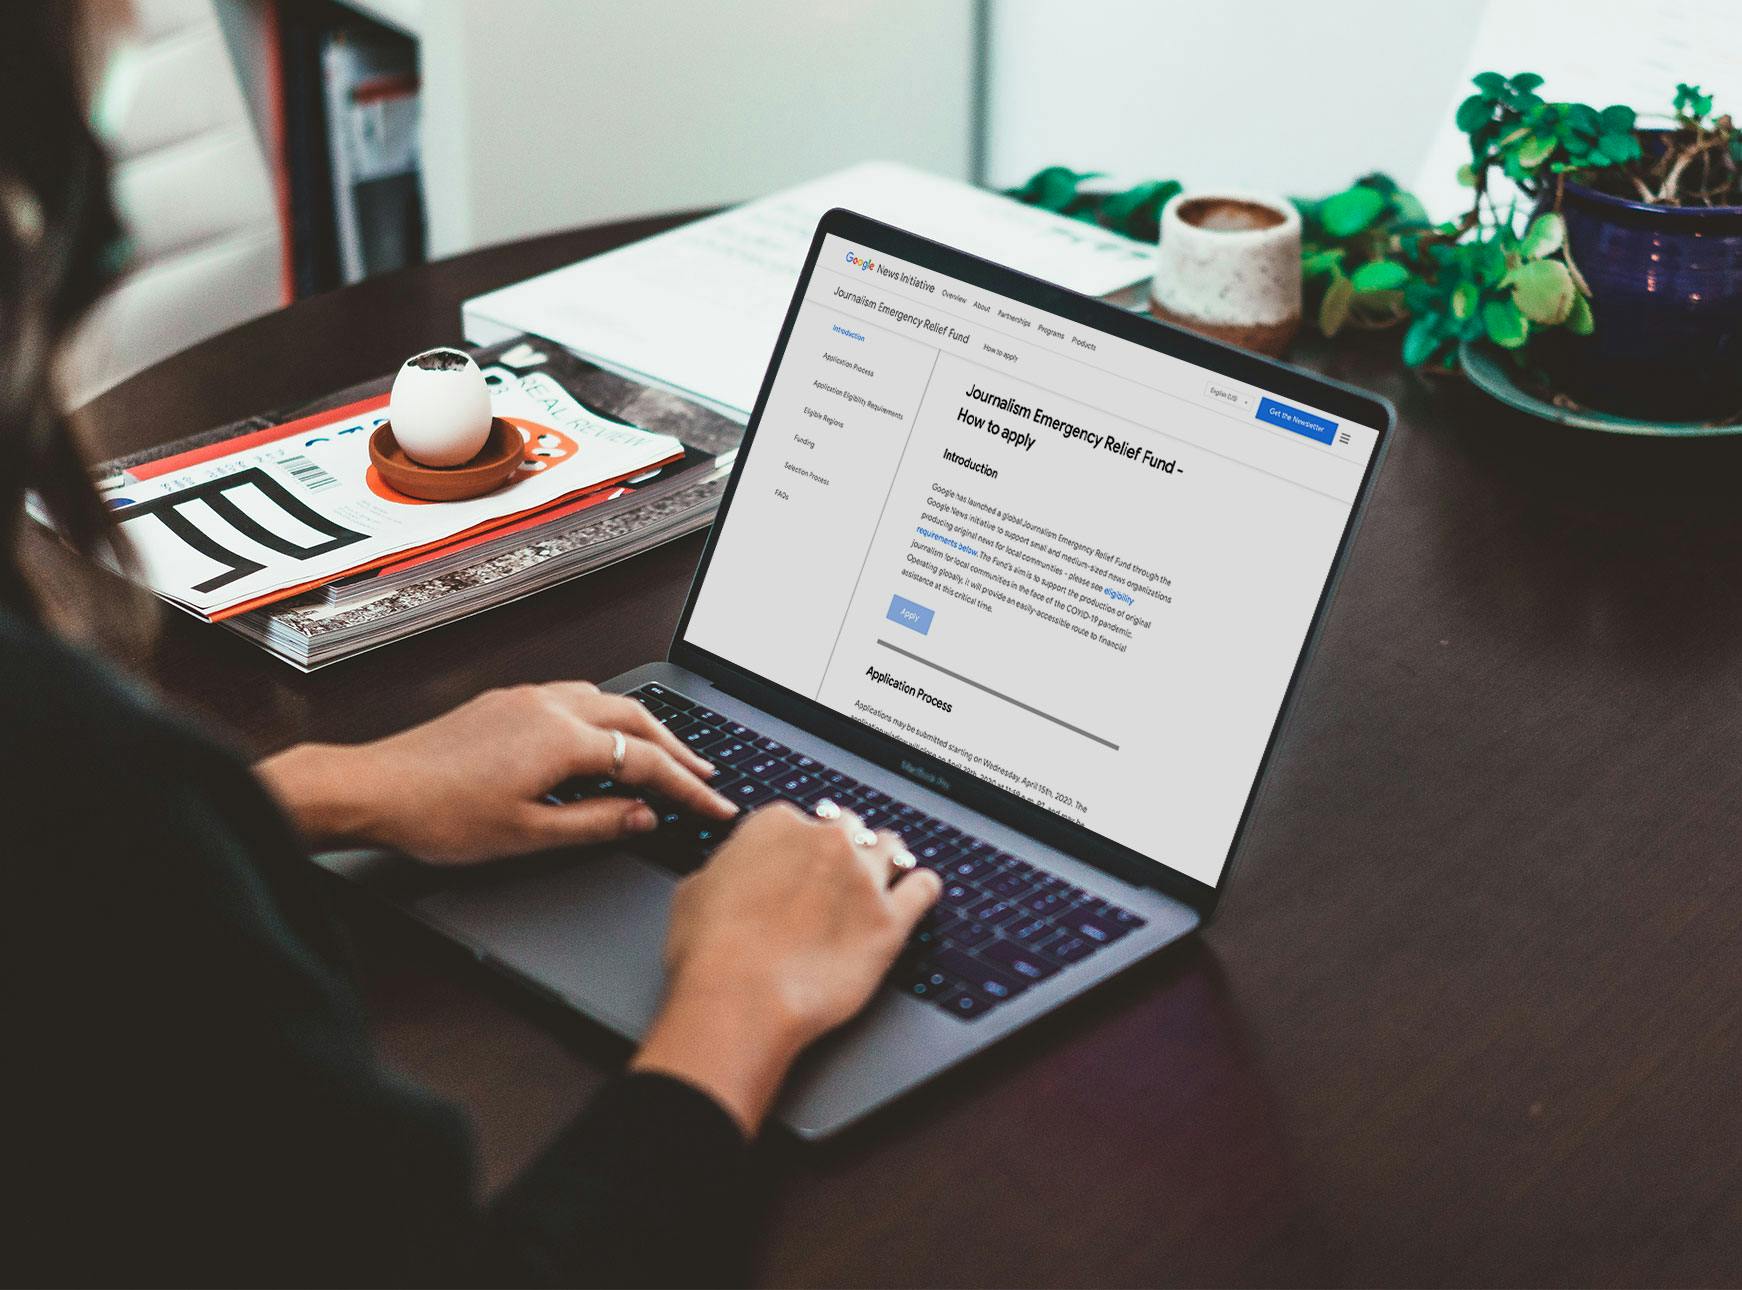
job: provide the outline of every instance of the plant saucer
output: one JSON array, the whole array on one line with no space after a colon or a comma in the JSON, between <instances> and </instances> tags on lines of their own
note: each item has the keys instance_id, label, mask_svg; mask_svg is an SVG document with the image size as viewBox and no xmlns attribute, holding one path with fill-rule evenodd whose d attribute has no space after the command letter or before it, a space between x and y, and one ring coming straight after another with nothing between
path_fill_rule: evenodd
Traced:
<instances>
[{"instance_id":1,"label":"plant saucer","mask_svg":"<svg viewBox=\"0 0 1742 1290\"><path fill-rule=\"evenodd\" d=\"M500 417L493 419L485 447L469 461L453 467L428 467L409 457L394 438L390 420L377 427L369 442L370 458L384 483L402 493L421 500L438 502L469 499L492 491L513 477L525 459L525 438L518 429Z\"/></svg>"},{"instance_id":2,"label":"plant saucer","mask_svg":"<svg viewBox=\"0 0 1742 1290\"><path fill-rule=\"evenodd\" d=\"M1465 341L1459 348L1461 366L1473 384L1504 404L1532 416L1558 424L1609 433L1649 437L1682 438L1742 435L1742 422L1665 422L1636 419L1591 409L1561 407L1521 387L1509 359L1494 345Z\"/></svg>"}]
</instances>

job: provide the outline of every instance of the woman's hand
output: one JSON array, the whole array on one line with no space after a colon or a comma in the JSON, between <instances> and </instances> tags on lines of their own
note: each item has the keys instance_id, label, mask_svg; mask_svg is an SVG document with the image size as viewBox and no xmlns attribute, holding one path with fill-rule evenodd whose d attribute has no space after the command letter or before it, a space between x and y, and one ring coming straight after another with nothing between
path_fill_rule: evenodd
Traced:
<instances>
[{"instance_id":1,"label":"woman's hand","mask_svg":"<svg viewBox=\"0 0 1742 1290\"><path fill-rule=\"evenodd\" d=\"M677 1076L713 1095L752 1134L761 1123L790 1065L804 1047L863 1009L917 924L941 894L940 879L929 870L900 871L897 856L911 864L894 833L877 834L871 846L854 842L868 833L850 813L832 822L806 816L779 802L749 816L705 866L678 887L666 949L668 995L633 1066Z\"/></svg>"},{"instance_id":2,"label":"woman's hand","mask_svg":"<svg viewBox=\"0 0 1742 1290\"><path fill-rule=\"evenodd\" d=\"M603 693L588 682L561 682L490 691L431 721L373 743L352 746L300 745L259 763L256 772L307 836L317 841L381 844L435 863L460 864L558 846L602 842L655 827L653 811L633 798L602 797L558 806L540 800L547 791L570 776L602 776L612 773L616 732L623 733L625 754L619 780L698 814L725 819L737 809L703 783L714 770L631 699Z\"/></svg>"}]
</instances>

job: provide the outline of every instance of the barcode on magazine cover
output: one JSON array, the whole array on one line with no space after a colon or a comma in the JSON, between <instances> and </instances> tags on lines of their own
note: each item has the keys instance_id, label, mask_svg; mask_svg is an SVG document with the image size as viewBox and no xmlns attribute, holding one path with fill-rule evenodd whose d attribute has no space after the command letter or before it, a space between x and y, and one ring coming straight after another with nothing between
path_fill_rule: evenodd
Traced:
<instances>
[{"instance_id":1,"label":"barcode on magazine cover","mask_svg":"<svg viewBox=\"0 0 1742 1290\"><path fill-rule=\"evenodd\" d=\"M280 464L294 476L296 480L311 492L319 492L338 485L338 479L303 455L294 455L283 458Z\"/></svg>"}]
</instances>

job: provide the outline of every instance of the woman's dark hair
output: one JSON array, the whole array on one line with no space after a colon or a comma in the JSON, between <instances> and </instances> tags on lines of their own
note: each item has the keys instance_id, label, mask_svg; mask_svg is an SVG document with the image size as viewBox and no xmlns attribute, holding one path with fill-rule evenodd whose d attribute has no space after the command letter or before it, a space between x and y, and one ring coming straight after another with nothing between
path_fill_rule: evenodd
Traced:
<instances>
[{"instance_id":1,"label":"woman's dark hair","mask_svg":"<svg viewBox=\"0 0 1742 1290\"><path fill-rule=\"evenodd\" d=\"M86 556L109 550L114 529L92 486L56 400L53 381L54 360L71 328L115 277L123 235L109 194L107 157L90 128L81 65L86 43L76 0L9 0L0 45L0 605L35 619L41 616L20 552L25 497L33 491L67 543Z\"/></svg>"}]
</instances>

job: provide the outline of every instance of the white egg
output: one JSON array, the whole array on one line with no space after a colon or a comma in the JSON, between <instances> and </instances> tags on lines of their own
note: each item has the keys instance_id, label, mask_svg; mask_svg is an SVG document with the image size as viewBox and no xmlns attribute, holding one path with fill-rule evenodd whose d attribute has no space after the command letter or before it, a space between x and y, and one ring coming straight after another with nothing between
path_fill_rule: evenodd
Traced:
<instances>
[{"instance_id":1,"label":"white egg","mask_svg":"<svg viewBox=\"0 0 1742 1290\"><path fill-rule=\"evenodd\" d=\"M453 348L436 348L414 356L403 364L392 385L389 414L394 438L409 457L428 467L448 467L462 464L481 452L489 436L492 418L490 396L483 374L471 357Z\"/></svg>"}]
</instances>

